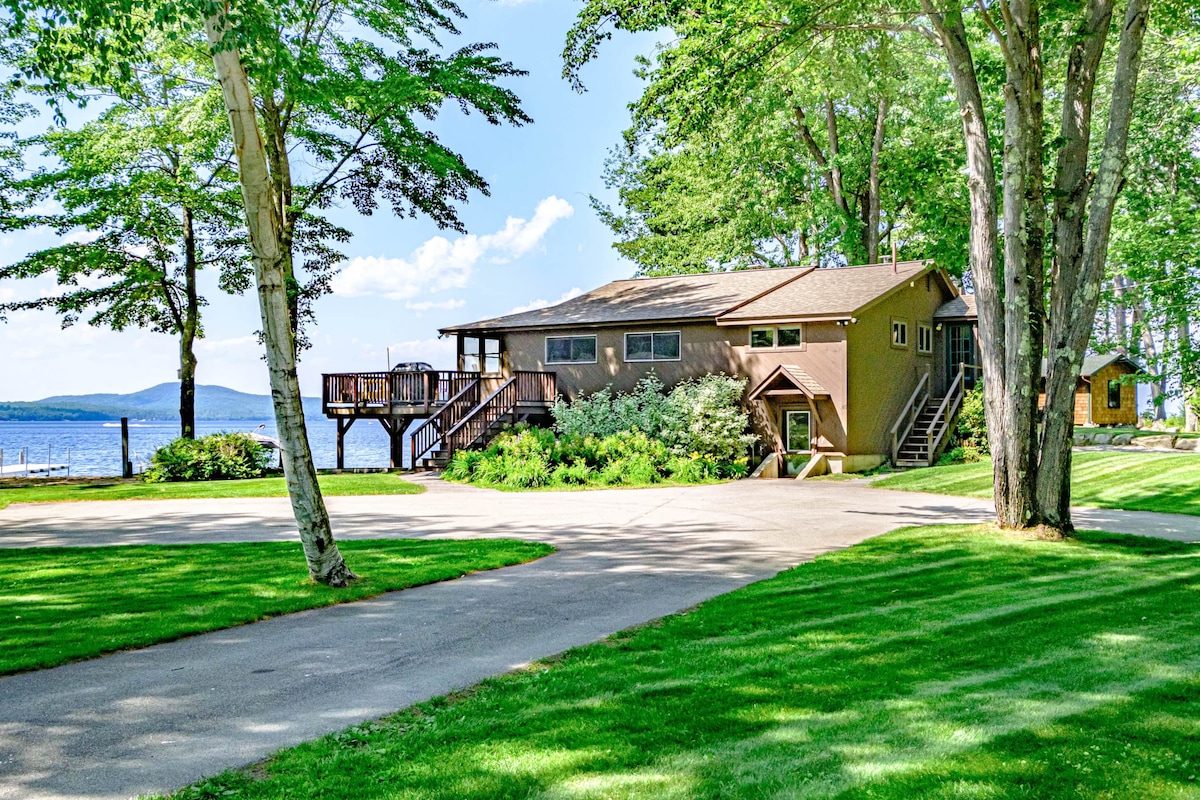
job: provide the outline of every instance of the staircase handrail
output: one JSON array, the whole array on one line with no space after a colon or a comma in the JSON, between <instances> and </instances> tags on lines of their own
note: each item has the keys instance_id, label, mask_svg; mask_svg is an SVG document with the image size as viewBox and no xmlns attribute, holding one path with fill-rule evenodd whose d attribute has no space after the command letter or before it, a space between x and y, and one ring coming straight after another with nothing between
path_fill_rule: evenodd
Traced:
<instances>
[{"instance_id":1,"label":"staircase handrail","mask_svg":"<svg viewBox=\"0 0 1200 800\"><path fill-rule=\"evenodd\" d=\"M444 438L443 431L456 425L463 417L454 418L459 409L465 405L468 410L475 407L478 401L480 380L477 376L450 398L446 402L437 412L423 422L411 435L411 458L414 465L429 452ZM469 395L474 395L468 402L463 402ZM419 437L424 437L425 442L418 442Z\"/></svg>"},{"instance_id":2,"label":"staircase handrail","mask_svg":"<svg viewBox=\"0 0 1200 800\"><path fill-rule=\"evenodd\" d=\"M929 443L928 460L931 464L937 450L949 427L954 415L958 410L963 398L964 365L960 364L957 374L941 403L934 417L926 428L926 436ZM933 431L935 427L939 427L939 421L941 424L935 440Z\"/></svg>"},{"instance_id":3,"label":"staircase handrail","mask_svg":"<svg viewBox=\"0 0 1200 800\"><path fill-rule=\"evenodd\" d=\"M519 402L516 377L510 377L447 432L443 436L448 456L452 456L455 451L471 445L498 419L514 410ZM479 418L483 418L484 423L475 434L466 438L461 432L466 428L470 434L470 426L476 426ZM465 442L460 444L459 439L465 438ZM495 410L503 405L502 411Z\"/></svg>"},{"instance_id":4,"label":"staircase handrail","mask_svg":"<svg viewBox=\"0 0 1200 800\"><path fill-rule=\"evenodd\" d=\"M915 424L920 409L924 406L928 396L927 387L930 375L928 370L923 375L891 430L892 446L892 463L896 462L899 455L900 444L905 440ZM905 430L900 434L900 429L903 424Z\"/></svg>"}]
</instances>

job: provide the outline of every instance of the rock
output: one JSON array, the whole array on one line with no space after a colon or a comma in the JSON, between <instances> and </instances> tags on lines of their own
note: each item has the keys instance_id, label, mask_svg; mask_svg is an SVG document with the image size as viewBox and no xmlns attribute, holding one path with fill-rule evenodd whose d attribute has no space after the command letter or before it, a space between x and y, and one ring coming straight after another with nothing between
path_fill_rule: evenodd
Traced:
<instances>
[{"instance_id":1,"label":"rock","mask_svg":"<svg viewBox=\"0 0 1200 800\"><path fill-rule=\"evenodd\" d=\"M1112 437L1111 445L1122 446L1130 445L1134 437L1132 434L1118 434Z\"/></svg>"},{"instance_id":2,"label":"rock","mask_svg":"<svg viewBox=\"0 0 1200 800\"><path fill-rule=\"evenodd\" d=\"M1074 442L1075 446L1087 446L1091 444L1091 442L1087 434L1076 431L1074 434Z\"/></svg>"},{"instance_id":3,"label":"rock","mask_svg":"<svg viewBox=\"0 0 1200 800\"><path fill-rule=\"evenodd\" d=\"M1096 434L1092 440L1093 444L1098 445L1108 445L1111 441L1111 435L1107 434Z\"/></svg>"},{"instance_id":4,"label":"rock","mask_svg":"<svg viewBox=\"0 0 1200 800\"><path fill-rule=\"evenodd\" d=\"M1138 437L1133 440L1133 444L1140 447L1152 449L1170 449L1174 447L1176 437L1169 435L1151 435Z\"/></svg>"},{"instance_id":5,"label":"rock","mask_svg":"<svg viewBox=\"0 0 1200 800\"><path fill-rule=\"evenodd\" d=\"M1200 445L1200 439L1192 438L1178 438L1174 445L1174 449L1182 451L1196 451Z\"/></svg>"}]
</instances>

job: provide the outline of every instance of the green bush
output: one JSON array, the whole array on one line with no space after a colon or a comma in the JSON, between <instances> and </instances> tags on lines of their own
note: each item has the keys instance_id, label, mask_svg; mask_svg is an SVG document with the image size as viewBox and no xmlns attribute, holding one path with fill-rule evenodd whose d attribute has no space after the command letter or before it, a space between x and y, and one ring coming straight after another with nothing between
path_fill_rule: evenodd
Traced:
<instances>
[{"instance_id":1,"label":"green bush","mask_svg":"<svg viewBox=\"0 0 1200 800\"><path fill-rule=\"evenodd\" d=\"M144 481L152 483L163 482L241 479L261 477L267 473L271 455L261 444L247 434L237 433L218 433L195 439L179 438L160 448L152 455L150 468L144 474Z\"/></svg>"},{"instance_id":2,"label":"green bush","mask_svg":"<svg viewBox=\"0 0 1200 800\"><path fill-rule=\"evenodd\" d=\"M978 387L965 392L961 408L958 415L949 448L939 459L938 464L973 463L984 460L990 456L982 387Z\"/></svg>"}]
</instances>

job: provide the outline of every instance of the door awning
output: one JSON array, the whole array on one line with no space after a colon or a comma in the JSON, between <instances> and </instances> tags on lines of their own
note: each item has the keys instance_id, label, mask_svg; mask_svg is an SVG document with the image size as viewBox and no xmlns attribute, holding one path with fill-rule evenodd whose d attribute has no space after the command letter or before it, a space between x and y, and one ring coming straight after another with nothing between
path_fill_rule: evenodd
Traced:
<instances>
[{"instance_id":1,"label":"door awning","mask_svg":"<svg viewBox=\"0 0 1200 800\"><path fill-rule=\"evenodd\" d=\"M748 400L753 401L765 396L790 396L802 395L810 400L830 396L828 390L804 369L794 365L780 365L749 393Z\"/></svg>"}]
</instances>

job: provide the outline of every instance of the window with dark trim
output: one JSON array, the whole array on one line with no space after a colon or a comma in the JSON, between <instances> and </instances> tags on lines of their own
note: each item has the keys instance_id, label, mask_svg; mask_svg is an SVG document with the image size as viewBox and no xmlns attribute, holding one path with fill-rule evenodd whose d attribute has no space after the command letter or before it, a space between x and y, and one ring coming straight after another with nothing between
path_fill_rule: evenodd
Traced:
<instances>
[{"instance_id":1,"label":"window with dark trim","mask_svg":"<svg viewBox=\"0 0 1200 800\"><path fill-rule=\"evenodd\" d=\"M502 340L498 337L464 336L462 340L462 349L460 357L460 370L467 372L481 372L487 375L494 375L501 374L503 368L502 353Z\"/></svg>"},{"instance_id":2,"label":"window with dark trim","mask_svg":"<svg viewBox=\"0 0 1200 800\"><path fill-rule=\"evenodd\" d=\"M546 337L546 364L593 363L597 362L597 347L596 336L580 336Z\"/></svg>"},{"instance_id":3,"label":"window with dark trim","mask_svg":"<svg viewBox=\"0 0 1200 800\"><path fill-rule=\"evenodd\" d=\"M918 332L918 338L917 349L919 354L931 354L933 350L933 330L930 325L922 324L918 324L917 328Z\"/></svg>"},{"instance_id":4,"label":"window with dark trim","mask_svg":"<svg viewBox=\"0 0 1200 800\"><path fill-rule=\"evenodd\" d=\"M908 348L908 324L906 320L898 319L892 319L892 336L891 343L893 347L904 348Z\"/></svg>"},{"instance_id":5,"label":"window with dark trim","mask_svg":"<svg viewBox=\"0 0 1200 800\"><path fill-rule=\"evenodd\" d=\"M629 362L672 361L680 361L681 337L679 332L625 333L625 352L624 361Z\"/></svg>"},{"instance_id":6,"label":"window with dark trim","mask_svg":"<svg viewBox=\"0 0 1200 800\"><path fill-rule=\"evenodd\" d=\"M1109 380L1107 384L1107 396L1108 402L1107 404L1109 409L1118 409L1122 407L1121 386L1121 380Z\"/></svg>"}]
</instances>

